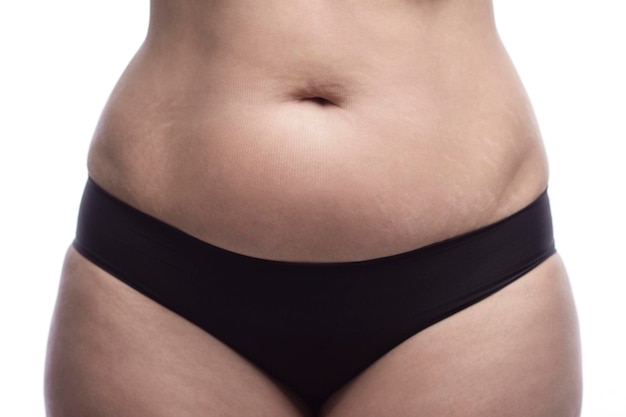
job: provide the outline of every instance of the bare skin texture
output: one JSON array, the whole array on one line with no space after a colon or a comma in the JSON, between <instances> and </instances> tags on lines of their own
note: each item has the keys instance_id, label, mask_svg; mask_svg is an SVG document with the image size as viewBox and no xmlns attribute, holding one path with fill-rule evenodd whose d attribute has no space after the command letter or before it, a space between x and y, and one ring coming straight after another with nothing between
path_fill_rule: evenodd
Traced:
<instances>
[{"instance_id":1,"label":"bare skin texture","mask_svg":"<svg viewBox=\"0 0 626 417\"><path fill-rule=\"evenodd\" d=\"M93 179L116 197L205 241L242 254L277 260L326 262L361 260L406 251L487 225L516 212L536 198L548 185L548 169L541 138L527 95L496 32L489 0L432 1L152 0L149 34L111 95L95 133L89 156L89 172ZM309 413L288 391L218 340L94 266L69 248L50 335L46 377L47 416L95 416L303 416ZM581 390L578 326L566 270L556 254L528 274L496 294L406 340L332 396L321 414L328 417L406 416L513 417L574 417L579 415Z\"/></svg>"}]
</instances>

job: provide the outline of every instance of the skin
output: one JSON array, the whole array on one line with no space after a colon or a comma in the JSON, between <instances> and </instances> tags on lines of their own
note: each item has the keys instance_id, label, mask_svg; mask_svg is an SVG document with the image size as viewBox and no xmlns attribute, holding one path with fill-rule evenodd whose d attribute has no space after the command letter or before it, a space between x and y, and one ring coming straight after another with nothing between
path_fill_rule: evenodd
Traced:
<instances>
[{"instance_id":1,"label":"skin","mask_svg":"<svg viewBox=\"0 0 626 417\"><path fill-rule=\"evenodd\" d=\"M542 141L529 100L495 28L491 3L485 0L296 2L283 0L266 1L152 0L149 34L112 93L94 135L88 161L90 176L114 196L207 242L247 255L278 260L324 262L363 260L406 251L487 225L514 213L533 201L548 185L548 169ZM48 416L298 416L310 414L291 392L216 339L93 265L69 248L50 335L46 374L46 401ZM566 271L560 257L556 255L496 294L423 331L396 347L330 398L322 413L326 416L476 416L573 417L579 415L581 388L578 324Z\"/></svg>"}]
</instances>

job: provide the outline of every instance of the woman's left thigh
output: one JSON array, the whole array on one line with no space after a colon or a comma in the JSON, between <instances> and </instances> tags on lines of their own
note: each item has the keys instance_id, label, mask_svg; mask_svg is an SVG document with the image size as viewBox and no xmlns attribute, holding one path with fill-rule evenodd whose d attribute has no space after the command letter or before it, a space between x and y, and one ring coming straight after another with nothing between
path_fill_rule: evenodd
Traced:
<instances>
[{"instance_id":1,"label":"woman's left thigh","mask_svg":"<svg viewBox=\"0 0 626 417\"><path fill-rule=\"evenodd\" d=\"M417 334L392 350L330 399L325 409L324 417L412 416L433 417L574 417L580 414L581 384L580 350L577 318L566 272L559 256L554 255L526 275L490 297Z\"/></svg>"}]
</instances>

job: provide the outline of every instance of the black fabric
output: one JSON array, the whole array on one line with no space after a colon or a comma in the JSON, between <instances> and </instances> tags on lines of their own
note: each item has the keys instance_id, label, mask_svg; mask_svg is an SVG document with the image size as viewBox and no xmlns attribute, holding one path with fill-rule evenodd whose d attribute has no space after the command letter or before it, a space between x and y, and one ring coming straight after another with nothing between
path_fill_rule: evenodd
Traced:
<instances>
[{"instance_id":1,"label":"black fabric","mask_svg":"<svg viewBox=\"0 0 626 417\"><path fill-rule=\"evenodd\" d=\"M473 232L398 255L357 262L327 263L305 263L265 260L234 253L199 240L114 198L89 179L83 196L74 246L83 256L135 289L204 329L283 383L302 398L316 411L331 394L387 352L414 334L497 291L532 269L555 252L549 203L547 192L521 211L501 221Z\"/></svg>"}]
</instances>

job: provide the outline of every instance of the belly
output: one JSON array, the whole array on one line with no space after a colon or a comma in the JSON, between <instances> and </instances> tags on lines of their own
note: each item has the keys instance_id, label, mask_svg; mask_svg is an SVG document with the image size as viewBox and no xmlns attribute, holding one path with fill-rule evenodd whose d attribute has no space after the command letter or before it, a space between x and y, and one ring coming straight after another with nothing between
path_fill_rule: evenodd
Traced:
<instances>
[{"instance_id":1,"label":"belly","mask_svg":"<svg viewBox=\"0 0 626 417\"><path fill-rule=\"evenodd\" d=\"M136 207L210 243L251 256L292 261L341 261L365 259L406 251L474 229L509 215L535 198L546 186L547 172L543 150L530 105L512 65L493 28L473 24L459 25L454 16L462 11L412 11L390 9L384 14L363 11L352 20L341 19L351 13L322 7L318 1L275 14L237 7L205 14L215 20L202 23L203 33L175 30L172 22L151 34L119 82L103 114L90 150L89 174L108 191Z\"/></svg>"}]
</instances>

